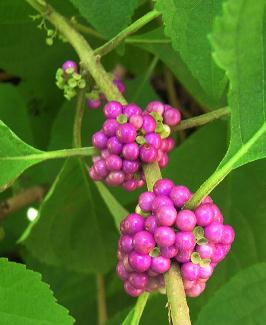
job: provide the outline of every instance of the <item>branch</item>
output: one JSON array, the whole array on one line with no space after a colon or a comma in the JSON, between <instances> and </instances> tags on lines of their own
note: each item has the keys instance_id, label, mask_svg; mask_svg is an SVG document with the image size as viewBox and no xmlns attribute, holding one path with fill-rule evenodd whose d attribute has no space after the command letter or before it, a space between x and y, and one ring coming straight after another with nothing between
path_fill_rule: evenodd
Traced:
<instances>
[{"instance_id":1,"label":"branch","mask_svg":"<svg viewBox=\"0 0 266 325\"><path fill-rule=\"evenodd\" d=\"M84 69L86 69L93 77L98 85L105 94L108 100L115 100L119 101L123 104L127 103L123 96L119 92L117 87L114 85L109 76L100 63L98 58L94 54L91 48L84 38L72 27L66 19L59 14L43 0L25 0L30 4L52 23L57 29L69 42L73 46L80 58ZM161 179L160 169L157 163L152 164L144 167L144 168L148 189L152 189L155 182L159 179ZM179 321L180 319L184 319L184 315L180 315L178 308L184 304L186 305L181 308L181 312L187 308L187 303L185 296L178 298L179 303L171 304L171 312L173 323L175 324L183 325ZM175 288L176 283L172 283L172 278L169 279L167 285L173 287L173 290L168 293L170 295L174 292L184 292L184 290L181 276L179 275L180 278L177 284L182 288ZM173 301L175 297L168 296L169 301ZM187 322L190 322L189 318Z\"/></svg>"},{"instance_id":2,"label":"branch","mask_svg":"<svg viewBox=\"0 0 266 325\"><path fill-rule=\"evenodd\" d=\"M204 125L217 119L219 119L230 114L230 108L228 107L225 107L218 109L211 112L194 117L181 121L177 126L172 129L172 132L180 131L183 130Z\"/></svg>"},{"instance_id":3,"label":"branch","mask_svg":"<svg viewBox=\"0 0 266 325\"><path fill-rule=\"evenodd\" d=\"M82 128L82 124L84 113L84 107L86 99L85 95L86 93L86 88L81 90L80 91L77 99L76 112L74 121L73 132L73 146L76 148L78 148L82 146L82 140L81 138L82 136L81 132Z\"/></svg>"},{"instance_id":4,"label":"branch","mask_svg":"<svg viewBox=\"0 0 266 325\"><path fill-rule=\"evenodd\" d=\"M96 49L94 52L97 55L101 55L101 56L105 55L110 52L115 48L130 35L134 33L154 19L161 15L157 10L153 10L151 11L134 22L126 28L123 30L112 39L102 46Z\"/></svg>"},{"instance_id":5,"label":"branch","mask_svg":"<svg viewBox=\"0 0 266 325\"><path fill-rule=\"evenodd\" d=\"M76 17L72 17L70 20L71 24L75 27L74 28L82 33L90 35L103 41L106 41L106 38L101 34L92 28L88 26L82 24L78 22L75 18Z\"/></svg>"},{"instance_id":6,"label":"branch","mask_svg":"<svg viewBox=\"0 0 266 325\"><path fill-rule=\"evenodd\" d=\"M107 309L105 295L105 291L104 276L101 274L97 274L97 288L98 306L98 321L99 325L104 324L108 319Z\"/></svg>"},{"instance_id":7,"label":"branch","mask_svg":"<svg viewBox=\"0 0 266 325\"><path fill-rule=\"evenodd\" d=\"M40 186L34 186L15 196L11 197L0 203L0 220L1 220L7 217L11 214L25 207L42 200L47 191L46 187Z\"/></svg>"}]
</instances>

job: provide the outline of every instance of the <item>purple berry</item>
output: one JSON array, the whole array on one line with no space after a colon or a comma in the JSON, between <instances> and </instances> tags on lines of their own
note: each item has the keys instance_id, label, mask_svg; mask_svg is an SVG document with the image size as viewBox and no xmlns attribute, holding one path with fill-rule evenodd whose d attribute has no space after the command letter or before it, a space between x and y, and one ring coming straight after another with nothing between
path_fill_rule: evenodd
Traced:
<instances>
[{"instance_id":1,"label":"purple berry","mask_svg":"<svg viewBox=\"0 0 266 325\"><path fill-rule=\"evenodd\" d=\"M119 261L121 262L118 262L116 269L116 271L119 277L123 280L129 279L128 278L129 275L125 268L123 264L123 262Z\"/></svg>"},{"instance_id":2,"label":"purple berry","mask_svg":"<svg viewBox=\"0 0 266 325\"><path fill-rule=\"evenodd\" d=\"M162 142L160 135L156 133L150 133L146 135L145 138L148 144L152 145L153 146L157 149L159 149L161 146L161 140Z\"/></svg>"},{"instance_id":3,"label":"purple berry","mask_svg":"<svg viewBox=\"0 0 266 325\"><path fill-rule=\"evenodd\" d=\"M224 221L224 219L222 214L220 210L217 205L213 204L212 205L213 212L214 214L213 221L218 221L216 222L223 223Z\"/></svg>"},{"instance_id":4,"label":"purple berry","mask_svg":"<svg viewBox=\"0 0 266 325\"><path fill-rule=\"evenodd\" d=\"M143 291L143 289L138 289L132 286L130 282L128 281L127 280L124 284L124 288L127 293L133 297L138 297Z\"/></svg>"},{"instance_id":5,"label":"purple berry","mask_svg":"<svg viewBox=\"0 0 266 325\"><path fill-rule=\"evenodd\" d=\"M204 283L195 283L191 289L187 290L186 291L186 295L190 297L198 297L205 289L206 284Z\"/></svg>"},{"instance_id":6,"label":"purple berry","mask_svg":"<svg viewBox=\"0 0 266 325\"><path fill-rule=\"evenodd\" d=\"M103 131L100 131L96 132L93 136L92 141L94 146L98 149L105 149L107 145L107 140L108 140L106 136Z\"/></svg>"},{"instance_id":7,"label":"purple berry","mask_svg":"<svg viewBox=\"0 0 266 325\"><path fill-rule=\"evenodd\" d=\"M151 266L151 270L158 273L163 273L167 272L170 268L171 266L171 262L169 258L161 256L157 256L159 257L152 257Z\"/></svg>"},{"instance_id":8,"label":"purple berry","mask_svg":"<svg viewBox=\"0 0 266 325\"><path fill-rule=\"evenodd\" d=\"M122 222L123 224L123 233L126 234L133 235L138 232L144 230L144 223L145 219L141 216L135 213L128 215L126 219Z\"/></svg>"},{"instance_id":9,"label":"purple berry","mask_svg":"<svg viewBox=\"0 0 266 325\"><path fill-rule=\"evenodd\" d=\"M106 136L110 137L115 136L116 132L116 130L119 124L116 120L117 119L108 119L104 122L103 127L103 132L104 132Z\"/></svg>"},{"instance_id":10,"label":"purple berry","mask_svg":"<svg viewBox=\"0 0 266 325\"><path fill-rule=\"evenodd\" d=\"M129 119L130 124L132 124L136 129L140 129L142 127L143 123L143 117L140 115L132 115Z\"/></svg>"},{"instance_id":11,"label":"purple berry","mask_svg":"<svg viewBox=\"0 0 266 325\"><path fill-rule=\"evenodd\" d=\"M228 252L228 245L218 244L215 246L214 252L211 259L213 263L219 263L224 259ZM230 250L230 246L229 244L229 248Z\"/></svg>"},{"instance_id":12,"label":"purple berry","mask_svg":"<svg viewBox=\"0 0 266 325\"><path fill-rule=\"evenodd\" d=\"M190 232L193 230L196 225L196 217L194 213L190 210L182 210L177 214L176 221L176 227L180 229L181 231Z\"/></svg>"},{"instance_id":13,"label":"purple berry","mask_svg":"<svg viewBox=\"0 0 266 325\"><path fill-rule=\"evenodd\" d=\"M159 166L161 169L165 168L168 164L169 163L169 159L168 154L164 153L163 153L161 158L158 162Z\"/></svg>"},{"instance_id":14,"label":"purple berry","mask_svg":"<svg viewBox=\"0 0 266 325\"><path fill-rule=\"evenodd\" d=\"M92 109L98 109L101 105L101 100L99 99L89 99L87 102L87 106L91 108Z\"/></svg>"},{"instance_id":15,"label":"purple berry","mask_svg":"<svg viewBox=\"0 0 266 325\"><path fill-rule=\"evenodd\" d=\"M123 171L128 174L134 174L138 171L140 167L140 163L137 161L133 161L123 160Z\"/></svg>"},{"instance_id":16,"label":"purple berry","mask_svg":"<svg viewBox=\"0 0 266 325\"><path fill-rule=\"evenodd\" d=\"M130 119L131 116L137 115L141 115L142 113L142 112L141 108L137 105L133 103L131 103L124 107L123 112L123 114L127 115Z\"/></svg>"},{"instance_id":17,"label":"purple berry","mask_svg":"<svg viewBox=\"0 0 266 325\"><path fill-rule=\"evenodd\" d=\"M171 246L163 247L160 249L160 254L165 257L169 258L173 258L177 255L178 251L177 247L174 245Z\"/></svg>"},{"instance_id":18,"label":"purple berry","mask_svg":"<svg viewBox=\"0 0 266 325\"><path fill-rule=\"evenodd\" d=\"M131 252L133 249L133 241L132 237L128 235L125 235L121 237L119 241L119 245L122 252L127 253Z\"/></svg>"},{"instance_id":19,"label":"purple berry","mask_svg":"<svg viewBox=\"0 0 266 325\"><path fill-rule=\"evenodd\" d=\"M211 264L209 265L204 267L200 267L199 272L199 277L203 279L207 279L210 278L211 274L212 275L214 269L212 265Z\"/></svg>"},{"instance_id":20,"label":"purple berry","mask_svg":"<svg viewBox=\"0 0 266 325\"><path fill-rule=\"evenodd\" d=\"M157 126L156 120L150 115L149 116L148 114L143 116L143 120L142 131L143 129L144 133L148 133L155 132L155 130Z\"/></svg>"},{"instance_id":21,"label":"purple berry","mask_svg":"<svg viewBox=\"0 0 266 325\"><path fill-rule=\"evenodd\" d=\"M105 159L109 156L110 156L110 151L109 153L108 149L105 149L101 150L101 156L104 160ZM108 140L107 143L108 145Z\"/></svg>"},{"instance_id":22,"label":"purple berry","mask_svg":"<svg viewBox=\"0 0 266 325\"><path fill-rule=\"evenodd\" d=\"M141 209L145 212L148 212L152 210L152 204L155 198L155 194L152 192L145 192L141 194L139 198L139 205Z\"/></svg>"},{"instance_id":23,"label":"purple berry","mask_svg":"<svg viewBox=\"0 0 266 325\"><path fill-rule=\"evenodd\" d=\"M152 203L152 211L156 212L158 208L160 208L162 206L173 206L173 204L172 200L168 197L164 195L159 195L157 196L156 196Z\"/></svg>"},{"instance_id":24,"label":"purple berry","mask_svg":"<svg viewBox=\"0 0 266 325\"><path fill-rule=\"evenodd\" d=\"M109 153L119 155L122 153L123 146L119 141L116 136L112 136L112 137L108 139L107 144L107 146Z\"/></svg>"},{"instance_id":25,"label":"purple berry","mask_svg":"<svg viewBox=\"0 0 266 325\"><path fill-rule=\"evenodd\" d=\"M121 143L128 143L135 142L137 133L136 132L136 128L132 125L130 123L126 123L124 124L120 124L117 129L116 131L116 135L118 139Z\"/></svg>"},{"instance_id":26,"label":"purple berry","mask_svg":"<svg viewBox=\"0 0 266 325\"><path fill-rule=\"evenodd\" d=\"M188 251L194 248L196 244L196 240L194 234L191 232L184 232L182 231L176 234L176 239L175 244L179 251Z\"/></svg>"},{"instance_id":27,"label":"purple berry","mask_svg":"<svg viewBox=\"0 0 266 325\"><path fill-rule=\"evenodd\" d=\"M126 181L123 183L123 188L128 191L130 192L136 190L138 186L138 181L133 179Z\"/></svg>"},{"instance_id":28,"label":"purple berry","mask_svg":"<svg viewBox=\"0 0 266 325\"><path fill-rule=\"evenodd\" d=\"M167 125L174 127L175 126L179 123L181 119L181 115L179 111L175 109L171 108L170 108L166 111L165 111L163 115L164 121Z\"/></svg>"},{"instance_id":29,"label":"purple berry","mask_svg":"<svg viewBox=\"0 0 266 325\"><path fill-rule=\"evenodd\" d=\"M126 89L125 84L119 79L114 79L114 81L113 81L115 85L116 85L118 89L121 94L125 93Z\"/></svg>"},{"instance_id":30,"label":"purple berry","mask_svg":"<svg viewBox=\"0 0 266 325\"><path fill-rule=\"evenodd\" d=\"M174 207L165 205L166 206L161 206L161 207L157 209L155 214L158 225L165 226L171 226L175 224L177 214L176 210Z\"/></svg>"},{"instance_id":31,"label":"purple berry","mask_svg":"<svg viewBox=\"0 0 266 325\"><path fill-rule=\"evenodd\" d=\"M114 171L110 172L106 179L105 178L106 183L110 186L117 186L121 185L124 181L125 176L123 172L121 171Z\"/></svg>"},{"instance_id":32,"label":"purple berry","mask_svg":"<svg viewBox=\"0 0 266 325\"><path fill-rule=\"evenodd\" d=\"M104 178L108 175L109 171L107 169L106 165L105 160L101 159L97 161L94 164L94 169L97 174L103 178Z\"/></svg>"},{"instance_id":33,"label":"purple berry","mask_svg":"<svg viewBox=\"0 0 266 325\"><path fill-rule=\"evenodd\" d=\"M153 237L150 232L146 231L141 231L137 233L136 233L133 238L133 244L135 251L141 254L148 254L153 250L155 246L155 242Z\"/></svg>"},{"instance_id":34,"label":"purple berry","mask_svg":"<svg viewBox=\"0 0 266 325\"><path fill-rule=\"evenodd\" d=\"M129 144L125 144L123 147L122 153L124 158L128 160L136 160L138 158L139 152L139 146L135 143L127 143Z\"/></svg>"},{"instance_id":35,"label":"purple berry","mask_svg":"<svg viewBox=\"0 0 266 325\"><path fill-rule=\"evenodd\" d=\"M191 281L197 280L198 276L199 278L199 274L200 266L197 264L193 264L192 262L188 262L181 265L181 274L184 280L185 279Z\"/></svg>"},{"instance_id":36,"label":"purple berry","mask_svg":"<svg viewBox=\"0 0 266 325\"><path fill-rule=\"evenodd\" d=\"M197 224L200 226L205 227L210 224L213 220L214 215L213 208L212 209L213 204L209 204L211 203L207 204L203 204L196 208L195 213L197 220Z\"/></svg>"},{"instance_id":37,"label":"purple berry","mask_svg":"<svg viewBox=\"0 0 266 325\"><path fill-rule=\"evenodd\" d=\"M168 179L160 179L162 180L158 180L155 184L154 187L153 191L154 190L155 195L164 195L168 196L169 195L171 191L174 186L174 184L172 180Z\"/></svg>"},{"instance_id":38,"label":"purple berry","mask_svg":"<svg viewBox=\"0 0 266 325\"><path fill-rule=\"evenodd\" d=\"M193 249L189 249L191 250L179 250L176 256L175 257L176 260L180 263L185 263L190 261L192 252L193 252Z\"/></svg>"},{"instance_id":39,"label":"purple berry","mask_svg":"<svg viewBox=\"0 0 266 325\"><path fill-rule=\"evenodd\" d=\"M209 241L213 243L220 243L222 239L223 234L223 230L224 226L220 223L216 221L208 225L205 229L205 236L208 240Z\"/></svg>"},{"instance_id":40,"label":"purple berry","mask_svg":"<svg viewBox=\"0 0 266 325\"><path fill-rule=\"evenodd\" d=\"M129 262L132 268L137 272L141 272L141 273L146 271L150 268L151 262L151 256L150 256L146 254L140 254L134 251L129 254Z\"/></svg>"},{"instance_id":41,"label":"purple berry","mask_svg":"<svg viewBox=\"0 0 266 325\"><path fill-rule=\"evenodd\" d=\"M171 191L170 193L170 197L173 201L175 205L175 206L180 208L184 206L186 202L188 202L192 195L188 188L184 186L174 186Z\"/></svg>"},{"instance_id":42,"label":"purple berry","mask_svg":"<svg viewBox=\"0 0 266 325\"><path fill-rule=\"evenodd\" d=\"M223 233L221 241L224 244L232 244L233 240L234 242L235 234L234 229L229 225L224 225L223 228Z\"/></svg>"},{"instance_id":43,"label":"purple berry","mask_svg":"<svg viewBox=\"0 0 266 325\"><path fill-rule=\"evenodd\" d=\"M213 203L213 201L211 197L209 196L207 196L202 202L202 204Z\"/></svg>"},{"instance_id":44,"label":"purple berry","mask_svg":"<svg viewBox=\"0 0 266 325\"><path fill-rule=\"evenodd\" d=\"M170 138L163 139L165 144L164 147L164 151L168 152L167 153L171 151L175 148L175 140L173 138L169 137Z\"/></svg>"},{"instance_id":45,"label":"purple berry","mask_svg":"<svg viewBox=\"0 0 266 325\"><path fill-rule=\"evenodd\" d=\"M199 253L201 258L204 259L208 259L212 258L215 248L213 244L211 244L207 243L209 244L200 245L196 247L196 251Z\"/></svg>"},{"instance_id":46,"label":"purple berry","mask_svg":"<svg viewBox=\"0 0 266 325\"><path fill-rule=\"evenodd\" d=\"M90 168L89 173L90 176L92 180L97 181L102 179L102 177L96 173L95 168L94 170L94 166Z\"/></svg>"},{"instance_id":47,"label":"purple berry","mask_svg":"<svg viewBox=\"0 0 266 325\"><path fill-rule=\"evenodd\" d=\"M73 69L74 72L77 72L78 71L78 67L77 63L71 60L69 60L65 62L64 63L62 67L65 73L66 72L67 72L68 69Z\"/></svg>"},{"instance_id":48,"label":"purple berry","mask_svg":"<svg viewBox=\"0 0 266 325\"><path fill-rule=\"evenodd\" d=\"M150 102L147 106L146 110L148 111L146 112L157 112L161 114L161 116L164 112L164 104L160 103L162 102L157 101L154 101Z\"/></svg>"},{"instance_id":49,"label":"purple berry","mask_svg":"<svg viewBox=\"0 0 266 325\"><path fill-rule=\"evenodd\" d=\"M191 281L189 280L183 279L183 282L185 290L188 290L192 288L195 283L195 281Z\"/></svg>"},{"instance_id":50,"label":"purple berry","mask_svg":"<svg viewBox=\"0 0 266 325\"><path fill-rule=\"evenodd\" d=\"M154 146L147 144L145 144L140 147L140 157L143 162L148 163L152 163L156 160L157 156L157 151Z\"/></svg>"},{"instance_id":51,"label":"purple berry","mask_svg":"<svg viewBox=\"0 0 266 325\"><path fill-rule=\"evenodd\" d=\"M151 233L154 233L155 229L156 231L157 225L155 216L151 216L153 215L150 216L145 219L145 230Z\"/></svg>"},{"instance_id":52,"label":"purple berry","mask_svg":"<svg viewBox=\"0 0 266 325\"><path fill-rule=\"evenodd\" d=\"M143 273L131 273L128 278L128 280L133 287L139 289L143 289L147 286L149 279L147 275Z\"/></svg>"},{"instance_id":53,"label":"purple berry","mask_svg":"<svg viewBox=\"0 0 266 325\"><path fill-rule=\"evenodd\" d=\"M117 155L115 155L113 154L106 158L105 163L106 161L106 166L109 171L118 171L122 169L122 163L123 163L121 158Z\"/></svg>"},{"instance_id":54,"label":"purple berry","mask_svg":"<svg viewBox=\"0 0 266 325\"><path fill-rule=\"evenodd\" d=\"M173 229L169 227L159 227L155 230L154 234L154 238L157 244L162 247L172 246L175 242L175 237L176 237L175 233Z\"/></svg>"},{"instance_id":55,"label":"purple berry","mask_svg":"<svg viewBox=\"0 0 266 325\"><path fill-rule=\"evenodd\" d=\"M107 118L111 118L116 119L123 111L123 107L119 102L115 101L111 101L106 104L104 108L104 113Z\"/></svg>"}]
</instances>

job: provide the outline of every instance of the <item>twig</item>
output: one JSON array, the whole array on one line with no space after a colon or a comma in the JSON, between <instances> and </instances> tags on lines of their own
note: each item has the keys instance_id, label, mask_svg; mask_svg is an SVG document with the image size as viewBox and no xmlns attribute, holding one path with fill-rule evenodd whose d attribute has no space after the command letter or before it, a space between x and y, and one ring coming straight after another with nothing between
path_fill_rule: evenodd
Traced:
<instances>
[{"instance_id":1,"label":"twig","mask_svg":"<svg viewBox=\"0 0 266 325\"><path fill-rule=\"evenodd\" d=\"M145 25L157 17L161 15L158 11L154 10L152 10L134 22L122 31L109 41L105 44L94 51L95 54L101 56L105 55L111 51L115 48L130 35L134 33L144 26Z\"/></svg>"},{"instance_id":2,"label":"twig","mask_svg":"<svg viewBox=\"0 0 266 325\"><path fill-rule=\"evenodd\" d=\"M76 112L74 121L73 132L73 146L76 148L82 147L82 141L81 136L82 136L81 132L82 128L82 122L84 114L84 107L86 99L85 95L86 93L86 89L81 89L78 95L76 108Z\"/></svg>"},{"instance_id":3,"label":"twig","mask_svg":"<svg viewBox=\"0 0 266 325\"><path fill-rule=\"evenodd\" d=\"M42 200L47 191L47 189L43 186L35 186L30 188L29 188L21 193L9 198L4 201L0 203L0 218L1 220L7 217L11 214L25 207Z\"/></svg>"}]
</instances>

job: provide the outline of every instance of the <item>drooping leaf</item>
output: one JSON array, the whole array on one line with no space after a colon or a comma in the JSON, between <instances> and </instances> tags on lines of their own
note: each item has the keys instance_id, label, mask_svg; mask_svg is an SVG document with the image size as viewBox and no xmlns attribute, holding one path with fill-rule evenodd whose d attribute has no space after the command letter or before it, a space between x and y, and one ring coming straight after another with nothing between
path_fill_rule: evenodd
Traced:
<instances>
[{"instance_id":1,"label":"drooping leaf","mask_svg":"<svg viewBox=\"0 0 266 325\"><path fill-rule=\"evenodd\" d=\"M206 106L211 109L221 107L225 105L224 93L222 93L219 97L215 98L207 91L202 87L197 79L192 74L186 61L182 59L179 53L173 50L169 41L165 36L161 27L150 32L139 35L133 36L128 38L128 42L132 45L139 47L148 51L159 57L168 67L173 73L175 76L188 91L201 105Z\"/></svg>"},{"instance_id":2,"label":"drooping leaf","mask_svg":"<svg viewBox=\"0 0 266 325\"><path fill-rule=\"evenodd\" d=\"M119 32L128 25L135 9L138 4L138 0L127 0L129 1L118 0L114 1L104 0L99 1L95 0L85 1L87 0L70 0L79 10L82 16L86 18L88 22L94 26L97 31L108 37L112 37Z\"/></svg>"},{"instance_id":3,"label":"drooping leaf","mask_svg":"<svg viewBox=\"0 0 266 325\"><path fill-rule=\"evenodd\" d=\"M103 272L108 270L115 264L118 235L111 217L110 213L100 197L93 182L89 178L88 173L78 159L73 159L67 161L43 203L39 211L39 215L35 222L27 229L22 238L23 243L33 256L42 262L52 265L65 268L72 271L85 272L99 271Z\"/></svg>"},{"instance_id":4,"label":"drooping leaf","mask_svg":"<svg viewBox=\"0 0 266 325\"><path fill-rule=\"evenodd\" d=\"M52 292L47 284L41 281L41 276L37 273L26 269L25 265L10 262L6 259L0 258L0 307L1 323L7 325L19 325L23 324L40 325L56 324L60 325L74 324L74 319L69 315L67 310L58 304Z\"/></svg>"},{"instance_id":5,"label":"drooping leaf","mask_svg":"<svg viewBox=\"0 0 266 325\"><path fill-rule=\"evenodd\" d=\"M227 81L224 72L217 66L212 58L211 51L211 47L206 36L211 32L214 19L221 11L222 0L206 0L202 1L188 0L157 0L157 9L162 12L163 18L165 25L165 34L170 37L172 41L173 48L180 53L180 56L206 93L215 101L220 99L224 93Z\"/></svg>"},{"instance_id":6,"label":"drooping leaf","mask_svg":"<svg viewBox=\"0 0 266 325\"><path fill-rule=\"evenodd\" d=\"M217 62L225 71L230 81L230 89L228 97L229 103L231 110L231 135L229 149L219 168L223 168L225 172L254 160L262 158L266 156L266 122L265 118L266 114L265 95L265 62L266 30L263 25L264 13L266 2L263 0L256 1L256 6L252 0L238 0L234 1L230 1L225 4L222 17L217 18L211 40L214 48L214 56Z\"/></svg>"},{"instance_id":7,"label":"drooping leaf","mask_svg":"<svg viewBox=\"0 0 266 325\"><path fill-rule=\"evenodd\" d=\"M266 304L265 300L266 290L266 263L260 263L244 270L240 272L235 276L219 290L216 293L202 309L197 320L196 325L211 324L224 325L237 324L241 325L258 324L264 324L266 317Z\"/></svg>"}]
</instances>

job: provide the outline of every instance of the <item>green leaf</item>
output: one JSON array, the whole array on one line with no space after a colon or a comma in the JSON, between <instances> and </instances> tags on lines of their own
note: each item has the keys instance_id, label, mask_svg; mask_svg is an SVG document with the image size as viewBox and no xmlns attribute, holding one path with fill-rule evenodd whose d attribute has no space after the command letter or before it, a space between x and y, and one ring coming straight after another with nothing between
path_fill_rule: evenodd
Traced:
<instances>
[{"instance_id":1,"label":"green leaf","mask_svg":"<svg viewBox=\"0 0 266 325\"><path fill-rule=\"evenodd\" d=\"M42 262L52 265L79 272L88 272L97 271L104 272L110 269L116 262L116 253L118 234L106 205L102 201L94 184L90 179L82 163L77 159L73 159L67 161L43 203L39 211L39 216L27 230L24 234L21 240L33 256Z\"/></svg>"},{"instance_id":2,"label":"green leaf","mask_svg":"<svg viewBox=\"0 0 266 325\"><path fill-rule=\"evenodd\" d=\"M257 0L255 6L253 0L237 0L228 2L224 6L223 16L216 20L211 40L214 48L214 56L218 64L225 70L230 82L230 91L228 96L229 104L231 111L231 137L228 151L219 168L223 168L227 172L232 169L257 159L266 157L266 122L265 118L266 114L265 95L265 41L266 33L263 29L263 23L265 4L265 0Z\"/></svg>"},{"instance_id":3,"label":"green leaf","mask_svg":"<svg viewBox=\"0 0 266 325\"><path fill-rule=\"evenodd\" d=\"M157 0L157 9L162 12L165 25L165 34L171 38L173 47L176 51L180 53L180 56L206 93L215 101L220 99L223 95L227 82L224 72L216 65L211 56L211 47L208 41L207 36L211 31L214 19L220 12L222 0L206 0L202 1L188 0Z\"/></svg>"},{"instance_id":4,"label":"green leaf","mask_svg":"<svg viewBox=\"0 0 266 325\"><path fill-rule=\"evenodd\" d=\"M174 51L164 34L162 28L158 28L150 32L132 37L127 38L129 43L133 45L146 50L150 52L159 57L168 68L172 71L175 76L183 85L188 91L200 104L209 108L217 108L225 105L224 93L219 98L215 98L207 91L201 86L199 82L192 74L187 64L181 57L178 52Z\"/></svg>"},{"instance_id":5,"label":"green leaf","mask_svg":"<svg viewBox=\"0 0 266 325\"><path fill-rule=\"evenodd\" d=\"M87 21L93 25L97 31L98 31L109 38L113 36L119 32L128 25L130 21L134 11L138 4L138 0L127 0L129 1L118 0L114 1L104 0L99 1L95 0L85 1L87 0L71 0L74 6L78 8L82 16L87 19Z\"/></svg>"},{"instance_id":6,"label":"green leaf","mask_svg":"<svg viewBox=\"0 0 266 325\"><path fill-rule=\"evenodd\" d=\"M35 324L37 325L60 324L65 325L70 324L74 324L74 319L69 315L67 310L56 302L52 292L47 284L41 281L41 276L37 273L26 269L25 265L10 262L6 259L0 258L0 307L1 323L7 325Z\"/></svg>"},{"instance_id":7,"label":"green leaf","mask_svg":"<svg viewBox=\"0 0 266 325\"><path fill-rule=\"evenodd\" d=\"M1 172L0 179L0 190L3 190L16 178L26 169L35 164L43 160L37 156L30 158L29 154L30 155L34 155L42 153L41 151L34 148L28 145L21 140L0 120L0 168Z\"/></svg>"},{"instance_id":8,"label":"green leaf","mask_svg":"<svg viewBox=\"0 0 266 325\"><path fill-rule=\"evenodd\" d=\"M260 263L240 272L221 288L201 311L197 320L196 325L214 324L221 325L239 324L243 325L256 324L264 324L266 317L266 304L265 300L266 290L266 263Z\"/></svg>"}]
</instances>

